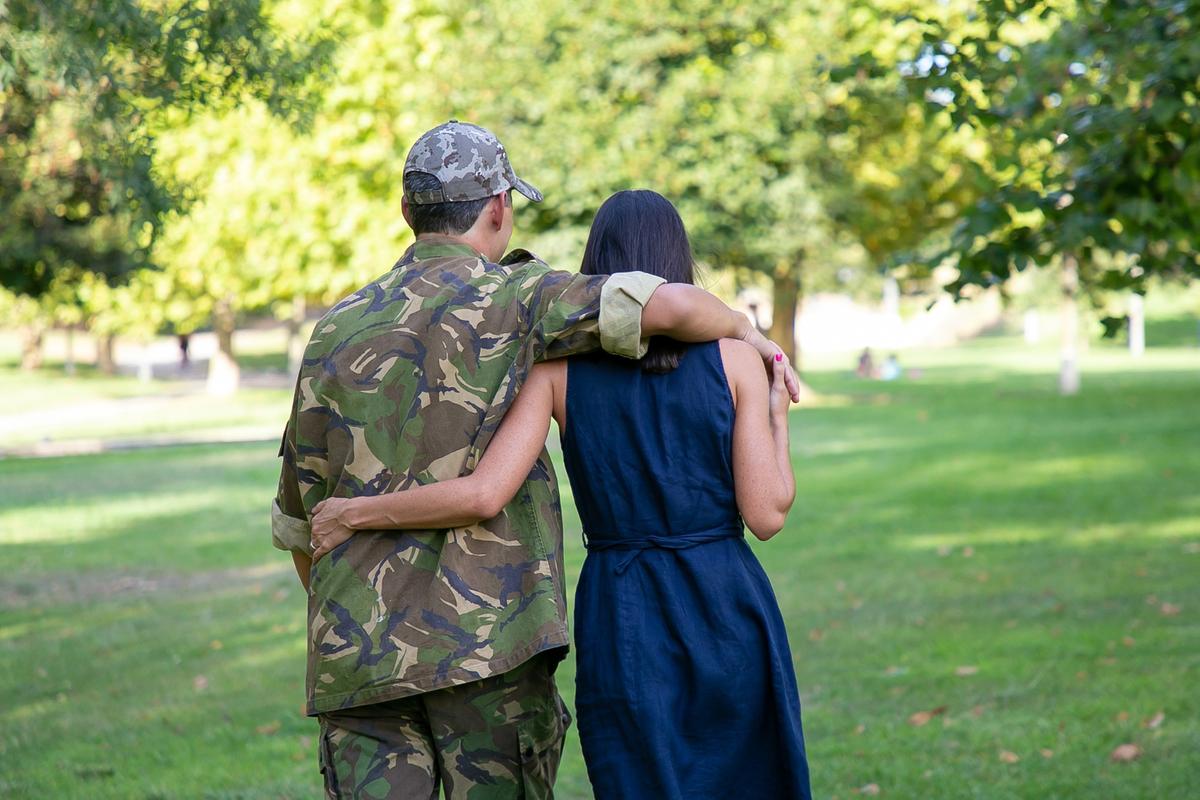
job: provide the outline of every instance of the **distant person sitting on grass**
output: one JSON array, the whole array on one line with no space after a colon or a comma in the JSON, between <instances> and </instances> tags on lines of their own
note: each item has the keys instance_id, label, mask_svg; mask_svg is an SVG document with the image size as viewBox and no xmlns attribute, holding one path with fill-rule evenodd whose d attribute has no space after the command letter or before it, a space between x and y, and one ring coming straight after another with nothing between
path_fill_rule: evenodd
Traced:
<instances>
[{"instance_id":1,"label":"distant person sitting on grass","mask_svg":"<svg viewBox=\"0 0 1200 800\"><path fill-rule=\"evenodd\" d=\"M893 353L888 355L884 362L881 366L879 372L879 379L885 381L890 381L899 379L903 374L903 369L899 363L897 355Z\"/></svg>"},{"instance_id":2,"label":"distant person sitting on grass","mask_svg":"<svg viewBox=\"0 0 1200 800\"><path fill-rule=\"evenodd\" d=\"M875 369L871 352L869 348L864 348L859 357L856 369L856 375L860 378L868 379L875 377Z\"/></svg>"}]
</instances>

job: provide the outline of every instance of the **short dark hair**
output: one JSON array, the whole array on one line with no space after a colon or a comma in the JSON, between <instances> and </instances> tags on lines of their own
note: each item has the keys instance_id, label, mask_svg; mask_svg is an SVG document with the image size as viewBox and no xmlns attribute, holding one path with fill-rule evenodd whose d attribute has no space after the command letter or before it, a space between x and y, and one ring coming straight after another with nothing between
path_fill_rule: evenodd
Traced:
<instances>
[{"instance_id":1,"label":"short dark hair","mask_svg":"<svg viewBox=\"0 0 1200 800\"><path fill-rule=\"evenodd\" d=\"M409 203L410 223L415 234L438 233L453 235L463 234L473 226L491 198L475 200L429 204ZM411 171L403 175L403 187L406 195L414 192L437 191L442 190L442 182L435 176L427 172ZM511 189L506 195L506 204L511 204Z\"/></svg>"},{"instance_id":2,"label":"short dark hair","mask_svg":"<svg viewBox=\"0 0 1200 800\"><path fill-rule=\"evenodd\" d=\"M627 190L618 192L607 199L597 212L590 231L580 270L585 275L603 275L637 270L660 276L668 282L693 284L695 280L695 264L684 223L675 207L664 196L649 190ZM670 338L657 336L651 338L647 354L641 361L646 371L664 373L676 368L685 350L684 345Z\"/></svg>"}]
</instances>

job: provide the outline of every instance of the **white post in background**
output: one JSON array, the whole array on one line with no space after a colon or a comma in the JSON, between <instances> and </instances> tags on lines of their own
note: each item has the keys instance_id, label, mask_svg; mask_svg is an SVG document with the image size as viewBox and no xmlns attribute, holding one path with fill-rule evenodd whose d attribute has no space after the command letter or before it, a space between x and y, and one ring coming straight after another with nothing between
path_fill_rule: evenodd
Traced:
<instances>
[{"instance_id":1,"label":"white post in background","mask_svg":"<svg viewBox=\"0 0 1200 800\"><path fill-rule=\"evenodd\" d=\"M1040 315L1037 309L1031 308L1026 311L1023 316L1023 330L1025 343L1031 345L1037 344L1040 340L1041 331L1040 328Z\"/></svg>"},{"instance_id":2,"label":"white post in background","mask_svg":"<svg viewBox=\"0 0 1200 800\"><path fill-rule=\"evenodd\" d=\"M1128 316L1129 328L1128 332L1130 354L1135 358L1139 358L1145 354L1144 295L1134 292L1129 296Z\"/></svg>"},{"instance_id":3,"label":"white post in background","mask_svg":"<svg viewBox=\"0 0 1200 800\"><path fill-rule=\"evenodd\" d=\"M140 382L147 383L151 381L153 376L151 350L151 346L150 342L144 342L140 349L137 376Z\"/></svg>"},{"instance_id":4,"label":"white post in background","mask_svg":"<svg viewBox=\"0 0 1200 800\"><path fill-rule=\"evenodd\" d=\"M75 340L74 337L75 327L73 323L66 327L65 356L65 360L64 367L66 375L71 376L76 375L75 347L74 349Z\"/></svg>"},{"instance_id":5,"label":"white post in background","mask_svg":"<svg viewBox=\"0 0 1200 800\"><path fill-rule=\"evenodd\" d=\"M1078 314L1077 309L1078 265L1074 255L1065 255L1062 262L1061 349L1061 359L1059 381L1060 394L1067 396L1077 394L1080 388L1080 377L1078 359Z\"/></svg>"}]
</instances>

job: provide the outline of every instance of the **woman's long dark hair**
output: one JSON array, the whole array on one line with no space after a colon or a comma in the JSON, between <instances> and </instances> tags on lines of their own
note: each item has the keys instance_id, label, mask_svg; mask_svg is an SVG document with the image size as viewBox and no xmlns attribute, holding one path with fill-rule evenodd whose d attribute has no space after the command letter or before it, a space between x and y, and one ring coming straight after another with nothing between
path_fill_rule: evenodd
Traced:
<instances>
[{"instance_id":1,"label":"woman's long dark hair","mask_svg":"<svg viewBox=\"0 0 1200 800\"><path fill-rule=\"evenodd\" d=\"M678 212L668 199L653 191L647 190L624 190L611 195L598 210L590 230L581 265L581 273L588 275L608 275L620 272L641 271L660 276L670 283L695 283L695 265L686 230ZM668 337L651 337L648 353L641 361L646 371L665 373L677 368L685 346Z\"/></svg>"}]
</instances>

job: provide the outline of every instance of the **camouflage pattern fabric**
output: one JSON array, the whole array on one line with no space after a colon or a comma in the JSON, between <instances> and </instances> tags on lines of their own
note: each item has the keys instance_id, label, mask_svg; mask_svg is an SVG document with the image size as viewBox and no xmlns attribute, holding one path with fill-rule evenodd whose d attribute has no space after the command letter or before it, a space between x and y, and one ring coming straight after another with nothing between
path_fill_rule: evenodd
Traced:
<instances>
[{"instance_id":1,"label":"camouflage pattern fabric","mask_svg":"<svg viewBox=\"0 0 1200 800\"><path fill-rule=\"evenodd\" d=\"M536 800L551 798L570 716L557 692L552 675L553 659L543 655L508 673L461 686L369 706L321 715L320 759L327 798L363 800L438 798L441 783L449 800L509 800L520 797Z\"/></svg>"},{"instance_id":2,"label":"camouflage pattern fabric","mask_svg":"<svg viewBox=\"0 0 1200 800\"><path fill-rule=\"evenodd\" d=\"M335 306L317 325L307 347L282 448L283 462L271 530L276 547L307 551L310 510L325 497L373 495L460 476L471 472L534 362L600 348L637 358L645 352L640 336L641 307L662 280L636 271L604 278L555 271L522 250L494 265L451 237L422 237L391 271ZM444 531L363 531L313 565L310 582L307 692L310 715L379 702L478 680L516 668L537 653L568 645L561 545L562 531L556 477L544 449L531 474L501 514L478 525Z\"/></svg>"},{"instance_id":3,"label":"camouflage pattern fabric","mask_svg":"<svg viewBox=\"0 0 1200 800\"><path fill-rule=\"evenodd\" d=\"M418 139L407 156L404 172L423 172L438 178L442 185L441 191L405 192L409 203L427 204L485 199L514 188L533 202L542 202L543 196L541 192L517 176L502 145L496 136L486 129L473 124L452 120L427 132Z\"/></svg>"}]
</instances>

